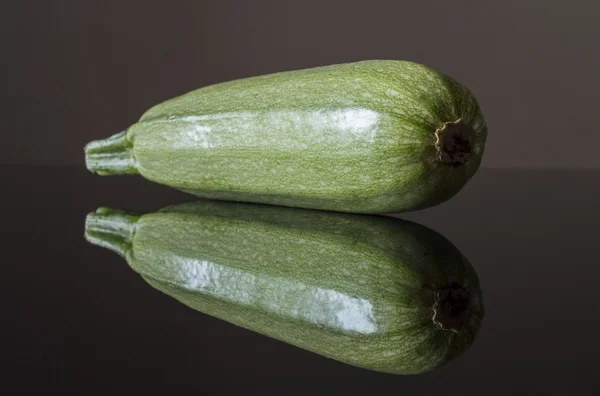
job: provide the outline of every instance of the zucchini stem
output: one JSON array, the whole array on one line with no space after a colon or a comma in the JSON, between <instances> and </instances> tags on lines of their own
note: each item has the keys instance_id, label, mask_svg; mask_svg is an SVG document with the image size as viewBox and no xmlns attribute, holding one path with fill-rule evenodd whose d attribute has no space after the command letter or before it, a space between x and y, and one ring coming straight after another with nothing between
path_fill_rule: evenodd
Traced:
<instances>
[{"instance_id":1,"label":"zucchini stem","mask_svg":"<svg viewBox=\"0 0 600 396\"><path fill-rule=\"evenodd\" d=\"M86 218L84 235L87 241L93 244L106 248L115 252L124 258L127 252L131 247L133 237L137 221L140 215L129 212L102 207L93 212L88 214Z\"/></svg>"},{"instance_id":2,"label":"zucchini stem","mask_svg":"<svg viewBox=\"0 0 600 396\"><path fill-rule=\"evenodd\" d=\"M132 148L132 142L128 139L126 130L107 138L100 140L92 141L85 146L85 158L87 170L101 175L138 174Z\"/></svg>"},{"instance_id":3,"label":"zucchini stem","mask_svg":"<svg viewBox=\"0 0 600 396\"><path fill-rule=\"evenodd\" d=\"M453 282L436 291L434 295L435 300L433 308L433 321L441 330L450 330L458 333L461 327L468 323L471 309L470 296L467 290L462 286L457 283Z\"/></svg>"},{"instance_id":4,"label":"zucchini stem","mask_svg":"<svg viewBox=\"0 0 600 396\"><path fill-rule=\"evenodd\" d=\"M443 123L445 124L436 130L435 134L436 140L435 145L437 152L437 159L441 162L451 166L458 166L464 164L470 159L475 141L476 133L472 127L464 123L461 118L456 121Z\"/></svg>"}]
</instances>

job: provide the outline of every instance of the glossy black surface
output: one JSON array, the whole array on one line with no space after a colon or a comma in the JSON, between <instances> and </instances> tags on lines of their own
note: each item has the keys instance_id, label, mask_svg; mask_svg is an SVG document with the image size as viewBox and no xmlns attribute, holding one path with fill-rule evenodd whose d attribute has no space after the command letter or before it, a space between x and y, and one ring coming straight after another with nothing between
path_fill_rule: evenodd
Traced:
<instances>
[{"instance_id":1,"label":"glossy black surface","mask_svg":"<svg viewBox=\"0 0 600 396\"><path fill-rule=\"evenodd\" d=\"M3 183L2 206L2 320L0 328L3 389L19 390L13 394L101 395L112 394L344 394L458 394L462 395L551 394L591 394L598 383L597 357L600 352L598 302L600 223L600 171L541 171L481 169L460 194L442 206L401 216L435 229L453 242L470 259L480 278L487 313L474 346L462 356L438 370L418 376L393 376L351 367L250 332L193 311L148 286L118 255L88 244L83 238L84 215L102 205L139 211L152 211L169 204L191 201L195 198L135 177L98 177L81 167L2 166L0 172Z\"/></svg>"}]
</instances>

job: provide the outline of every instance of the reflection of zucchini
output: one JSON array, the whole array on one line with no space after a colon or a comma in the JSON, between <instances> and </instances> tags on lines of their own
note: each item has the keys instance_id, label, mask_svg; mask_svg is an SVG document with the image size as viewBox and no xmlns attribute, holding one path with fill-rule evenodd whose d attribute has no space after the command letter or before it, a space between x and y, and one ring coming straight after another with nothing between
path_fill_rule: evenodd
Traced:
<instances>
[{"instance_id":1,"label":"reflection of zucchini","mask_svg":"<svg viewBox=\"0 0 600 396\"><path fill-rule=\"evenodd\" d=\"M102 175L130 173L207 198L254 202L359 213L382 213L406 211L428 207L447 200L459 191L478 169L482 158L487 132L486 124L475 98L467 89L448 77L422 65L404 61L363 61L273 74L232 81L202 88L154 106L126 131L107 139L91 142L86 147L86 163L90 170Z\"/></svg>"},{"instance_id":2,"label":"reflection of zucchini","mask_svg":"<svg viewBox=\"0 0 600 396\"><path fill-rule=\"evenodd\" d=\"M103 208L87 215L85 236L90 242L116 251L125 257L130 266L152 286L197 310L240 326L337 360L373 370L402 374L423 372L439 366L466 350L474 340L484 314L477 275L462 254L445 238L424 226L390 217L326 212L251 204L202 201L197 203L172 206L155 213L139 215Z\"/></svg>"}]
</instances>

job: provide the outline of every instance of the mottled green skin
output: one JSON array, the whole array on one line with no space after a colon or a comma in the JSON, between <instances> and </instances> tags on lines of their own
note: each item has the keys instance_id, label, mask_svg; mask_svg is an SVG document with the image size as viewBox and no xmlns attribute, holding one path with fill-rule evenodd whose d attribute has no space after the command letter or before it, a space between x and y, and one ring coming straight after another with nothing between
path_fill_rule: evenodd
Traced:
<instances>
[{"instance_id":1,"label":"mottled green skin","mask_svg":"<svg viewBox=\"0 0 600 396\"><path fill-rule=\"evenodd\" d=\"M205 87L167 101L152 108L126 131L137 172L148 179L177 188L201 197L360 213L388 213L420 209L441 203L456 194L474 174L480 165L487 134L486 124L475 98L469 91L450 78L422 65L405 61L373 60L278 73L232 81ZM435 131L444 124L460 119L477 132L471 160L460 166L448 165L436 160Z\"/></svg>"},{"instance_id":2,"label":"mottled green skin","mask_svg":"<svg viewBox=\"0 0 600 396\"><path fill-rule=\"evenodd\" d=\"M95 213L88 216L85 235L91 242L105 246L114 236L108 229L116 229L128 246L109 242L149 284L194 309L237 325L339 361L368 369L397 374L419 373L433 369L465 351L472 343L480 326L484 313L477 275L462 254L445 238L424 226L390 217L338 213L250 204L205 201L170 207L158 212L140 216L131 239L127 234L132 219L117 212L113 218ZM433 321L434 291L451 282L458 282L470 292L472 310L466 325L455 332L438 328Z\"/></svg>"}]
</instances>

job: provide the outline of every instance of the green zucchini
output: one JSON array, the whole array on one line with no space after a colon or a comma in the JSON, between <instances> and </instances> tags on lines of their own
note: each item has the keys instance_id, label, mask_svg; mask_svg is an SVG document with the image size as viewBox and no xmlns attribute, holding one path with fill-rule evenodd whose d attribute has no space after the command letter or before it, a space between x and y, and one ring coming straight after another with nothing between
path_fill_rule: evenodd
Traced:
<instances>
[{"instance_id":1,"label":"green zucchini","mask_svg":"<svg viewBox=\"0 0 600 396\"><path fill-rule=\"evenodd\" d=\"M454 196L475 173L481 162L487 135L487 127L477 101L470 91L449 77L423 65L407 61L372 60L283 72L231 81L201 88L152 107L135 123L126 130L107 139L90 142L85 148L87 169L101 175L138 174L150 180L205 198L360 213L386 213L416 210L436 205Z\"/></svg>"},{"instance_id":2,"label":"green zucchini","mask_svg":"<svg viewBox=\"0 0 600 396\"><path fill-rule=\"evenodd\" d=\"M350 214L243 203L202 201L168 207L157 212L143 215L104 208L89 214L86 220L85 238L90 242L116 251L152 286L192 308L242 327L350 365L388 373L408 374L425 372L446 363L466 350L473 342L484 316L483 302L477 275L463 255L446 239L438 233L418 224L386 216Z\"/></svg>"}]
</instances>

